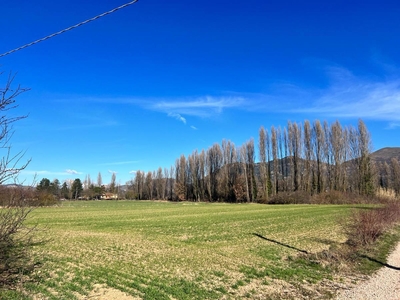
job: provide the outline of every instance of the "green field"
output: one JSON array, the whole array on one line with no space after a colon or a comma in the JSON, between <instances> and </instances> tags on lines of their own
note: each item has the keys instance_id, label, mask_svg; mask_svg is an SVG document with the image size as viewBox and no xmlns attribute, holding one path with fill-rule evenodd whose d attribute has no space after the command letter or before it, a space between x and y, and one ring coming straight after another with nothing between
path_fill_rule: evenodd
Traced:
<instances>
[{"instance_id":1,"label":"green field","mask_svg":"<svg viewBox=\"0 0 400 300\"><path fill-rule=\"evenodd\" d=\"M320 282L332 279L333 271L321 264L301 258L302 252L315 253L346 240L338 222L351 211L351 206L326 205L281 205L181 203L134 201L78 201L61 203L58 207L36 208L28 222L47 229L41 233L50 239L45 244L36 246L34 250L35 259L42 263L21 285L25 291L28 299L34 296L38 299L90 299L90 297L111 298L112 293L122 300L122 291L128 299L190 299L289 298L296 294L315 293ZM13 292L8 297L19 299Z\"/></svg>"}]
</instances>

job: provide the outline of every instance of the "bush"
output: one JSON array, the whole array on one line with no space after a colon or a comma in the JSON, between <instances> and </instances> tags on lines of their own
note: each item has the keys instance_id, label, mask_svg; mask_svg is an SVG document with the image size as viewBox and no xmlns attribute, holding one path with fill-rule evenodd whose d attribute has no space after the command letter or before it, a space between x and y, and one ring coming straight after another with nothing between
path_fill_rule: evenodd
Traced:
<instances>
[{"instance_id":1,"label":"bush","mask_svg":"<svg viewBox=\"0 0 400 300\"><path fill-rule=\"evenodd\" d=\"M35 198L30 201L32 206L52 206L59 203L59 200L52 194L48 192L44 191L45 192L37 192L37 194Z\"/></svg>"},{"instance_id":2,"label":"bush","mask_svg":"<svg viewBox=\"0 0 400 300\"><path fill-rule=\"evenodd\" d=\"M8 205L0 207L0 285L5 285L13 283L20 275L32 269L33 266L30 262L29 250L34 242L34 232L36 231L36 227L28 227L25 225L25 221L32 210L33 209L25 205L24 198L15 198L3 200L2 202L8 202Z\"/></svg>"},{"instance_id":3,"label":"bush","mask_svg":"<svg viewBox=\"0 0 400 300\"><path fill-rule=\"evenodd\" d=\"M400 221L400 202L396 201L391 201L386 203L383 207L362 209L362 210L353 211L348 224L346 224L346 229L348 236L348 244L355 247L368 245L373 243L386 231Z\"/></svg>"},{"instance_id":4,"label":"bush","mask_svg":"<svg viewBox=\"0 0 400 300\"><path fill-rule=\"evenodd\" d=\"M370 202L370 199L362 196L358 194L349 192L342 192L333 190L331 191L324 192L317 194L313 195L311 201L314 204L353 204L366 203Z\"/></svg>"},{"instance_id":5,"label":"bush","mask_svg":"<svg viewBox=\"0 0 400 300\"><path fill-rule=\"evenodd\" d=\"M267 202L269 204L309 204L311 196L306 192L302 191L297 191L295 192L281 192L271 197Z\"/></svg>"},{"instance_id":6,"label":"bush","mask_svg":"<svg viewBox=\"0 0 400 300\"><path fill-rule=\"evenodd\" d=\"M273 204L350 204L373 203L381 203L381 198L375 197L368 197L360 195L356 193L335 191L334 190L330 191L324 192L311 196L308 192L303 191L289 192L280 192L267 200L261 200L260 203Z\"/></svg>"}]
</instances>

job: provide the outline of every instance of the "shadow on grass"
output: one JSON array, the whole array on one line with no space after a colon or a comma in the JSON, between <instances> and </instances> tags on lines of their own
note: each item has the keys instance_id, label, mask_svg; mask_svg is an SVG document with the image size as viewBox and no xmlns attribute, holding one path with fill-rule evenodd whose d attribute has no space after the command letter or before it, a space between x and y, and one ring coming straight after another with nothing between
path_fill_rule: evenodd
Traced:
<instances>
[{"instance_id":1,"label":"shadow on grass","mask_svg":"<svg viewBox=\"0 0 400 300\"><path fill-rule=\"evenodd\" d=\"M286 247L290 249L292 249L302 253L308 254L309 253L305 250L300 249L290 245L268 238L256 233L254 233L252 234L260 238L273 243Z\"/></svg>"},{"instance_id":2,"label":"shadow on grass","mask_svg":"<svg viewBox=\"0 0 400 300\"><path fill-rule=\"evenodd\" d=\"M358 210L373 210L377 208L377 206L363 206L363 204L360 204L360 206L350 206L351 209Z\"/></svg>"},{"instance_id":3,"label":"shadow on grass","mask_svg":"<svg viewBox=\"0 0 400 300\"><path fill-rule=\"evenodd\" d=\"M368 260L376 263L389 268L392 269L400 271L400 267L393 266L386 263L385 263L373 258L366 255L360 255L361 258L364 258Z\"/></svg>"}]
</instances>

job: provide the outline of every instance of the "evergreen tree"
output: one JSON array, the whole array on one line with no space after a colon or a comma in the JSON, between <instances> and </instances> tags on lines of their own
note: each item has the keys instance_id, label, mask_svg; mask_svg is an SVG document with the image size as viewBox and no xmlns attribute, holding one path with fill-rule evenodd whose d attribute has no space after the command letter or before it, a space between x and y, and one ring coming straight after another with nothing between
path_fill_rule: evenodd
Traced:
<instances>
[{"instance_id":1,"label":"evergreen tree","mask_svg":"<svg viewBox=\"0 0 400 300\"><path fill-rule=\"evenodd\" d=\"M66 182L64 182L61 187L60 193L62 198L67 199L69 198L69 188Z\"/></svg>"},{"instance_id":2,"label":"evergreen tree","mask_svg":"<svg viewBox=\"0 0 400 300\"><path fill-rule=\"evenodd\" d=\"M75 179L71 187L72 197L75 200L79 198L83 190L83 188L81 180L78 178L76 179Z\"/></svg>"}]
</instances>

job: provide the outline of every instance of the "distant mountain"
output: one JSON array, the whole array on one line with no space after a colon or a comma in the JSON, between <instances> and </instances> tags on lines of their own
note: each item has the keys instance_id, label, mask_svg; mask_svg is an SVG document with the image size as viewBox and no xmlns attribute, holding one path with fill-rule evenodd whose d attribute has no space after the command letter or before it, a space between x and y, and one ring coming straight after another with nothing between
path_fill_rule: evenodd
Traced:
<instances>
[{"instance_id":1,"label":"distant mountain","mask_svg":"<svg viewBox=\"0 0 400 300\"><path fill-rule=\"evenodd\" d=\"M371 154L371 159L376 162L381 163L387 162L389 164L392 158L395 158L400 161L400 147L385 147L387 148L383 148L376 151Z\"/></svg>"},{"instance_id":2,"label":"distant mountain","mask_svg":"<svg viewBox=\"0 0 400 300\"><path fill-rule=\"evenodd\" d=\"M0 187L11 188L16 188L14 189L18 188L26 190L34 189L36 188L32 186L28 186L19 184L11 183L13 184L1 184Z\"/></svg>"}]
</instances>

